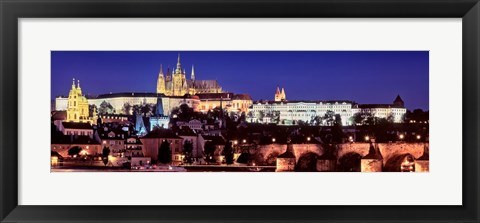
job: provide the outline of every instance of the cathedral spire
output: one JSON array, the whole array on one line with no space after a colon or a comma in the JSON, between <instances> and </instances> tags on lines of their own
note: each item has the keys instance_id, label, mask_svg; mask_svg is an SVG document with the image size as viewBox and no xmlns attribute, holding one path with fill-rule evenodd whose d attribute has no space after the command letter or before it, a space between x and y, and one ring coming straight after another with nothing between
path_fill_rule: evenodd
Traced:
<instances>
[{"instance_id":1,"label":"cathedral spire","mask_svg":"<svg viewBox=\"0 0 480 223\"><path fill-rule=\"evenodd\" d=\"M167 70L166 81L170 81L171 80L171 76L170 67L168 66Z\"/></svg>"},{"instance_id":2,"label":"cathedral spire","mask_svg":"<svg viewBox=\"0 0 480 223\"><path fill-rule=\"evenodd\" d=\"M77 93L81 95L82 93L82 91L80 85L80 80L77 80Z\"/></svg>"},{"instance_id":3,"label":"cathedral spire","mask_svg":"<svg viewBox=\"0 0 480 223\"><path fill-rule=\"evenodd\" d=\"M176 72L174 73L181 73L182 71L180 60L180 53L178 53L178 57L177 61Z\"/></svg>"},{"instance_id":4,"label":"cathedral spire","mask_svg":"<svg viewBox=\"0 0 480 223\"><path fill-rule=\"evenodd\" d=\"M157 94L164 93L165 93L165 81L163 72L162 63L160 66L160 70L157 80ZM168 80L168 75L167 77L167 82Z\"/></svg>"},{"instance_id":5,"label":"cathedral spire","mask_svg":"<svg viewBox=\"0 0 480 223\"><path fill-rule=\"evenodd\" d=\"M195 80L194 67L194 65L192 65L191 79L193 82Z\"/></svg>"},{"instance_id":6,"label":"cathedral spire","mask_svg":"<svg viewBox=\"0 0 480 223\"><path fill-rule=\"evenodd\" d=\"M72 85L72 89L73 89L77 88L75 86L75 78L73 78Z\"/></svg>"},{"instance_id":7,"label":"cathedral spire","mask_svg":"<svg viewBox=\"0 0 480 223\"><path fill-rule=\"evenodd\" d=\"M160 68L159 76L162 76L163 78L164 73L163 75L163 70L162 65L161 63Z\"/></svg>"}]
</instances>

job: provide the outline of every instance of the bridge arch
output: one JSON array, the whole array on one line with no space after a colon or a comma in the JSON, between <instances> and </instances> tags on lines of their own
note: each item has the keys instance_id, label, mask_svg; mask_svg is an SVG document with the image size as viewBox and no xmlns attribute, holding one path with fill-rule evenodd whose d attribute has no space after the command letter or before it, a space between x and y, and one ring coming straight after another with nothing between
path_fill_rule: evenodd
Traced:
<instances>
[{"instance_id":1,"label":"bridge arch","mask_svg":"<svg viewBox=\"0 0 480 223\"><path fill-rule=\"evenodd\" d=\"M316 172L317 170L317 161L319 156L318 153L312 152L305 152L299 157L296 165L295 170L299 172Z\"/></svg>"},{"instance_id":2,"label":"bridge arch","mask_svg":"<svg viewBox=\"0 0 480 223\"><path fill-rule=\"evenodd\" d=\"M339 157L337 164L337 170L340 172L360 172L361 170L361 161L362 155L356 152L349 152Z\"/></svg>"}]
</instances>

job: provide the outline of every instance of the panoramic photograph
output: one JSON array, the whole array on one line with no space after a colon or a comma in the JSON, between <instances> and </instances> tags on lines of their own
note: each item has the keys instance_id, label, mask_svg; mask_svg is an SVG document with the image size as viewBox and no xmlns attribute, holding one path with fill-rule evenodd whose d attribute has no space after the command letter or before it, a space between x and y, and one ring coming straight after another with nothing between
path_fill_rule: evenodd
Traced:
<instances>
[{"instance_id":1,"label":"panoramic photograph","mask_svg":"<svg viewBox=\"0 0 480 223\"><path fill-rule=\"evenodd\" d=\"M51 51L51 172L429 172L429 51Z\"/></svg>"}]
</instances>

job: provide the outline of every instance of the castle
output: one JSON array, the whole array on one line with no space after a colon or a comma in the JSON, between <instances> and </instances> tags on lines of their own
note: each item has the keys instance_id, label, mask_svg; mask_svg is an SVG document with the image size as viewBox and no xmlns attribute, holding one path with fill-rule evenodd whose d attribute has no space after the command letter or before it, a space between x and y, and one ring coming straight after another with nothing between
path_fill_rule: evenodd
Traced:
<instances>
[{"instance_id":1,"label":"castle","mask_svg":"<svg viewBox=\"0 0 480 223\"><path fill-rule=\"evenodd\" d=\"M190 81L186 79L186 70L182 68L180 60L180 53L178 56L176 69L171 71L168 67L166 77L164 75L162 65L160 65L160 70L157 81L157 87L156 94L164 94L167 96L184 96L185 94L196 95L194 94L213 93L222 93L222 89L216 80L196 80L195 77L193 64L192 68Z\"/></svg>"}]
</instances>

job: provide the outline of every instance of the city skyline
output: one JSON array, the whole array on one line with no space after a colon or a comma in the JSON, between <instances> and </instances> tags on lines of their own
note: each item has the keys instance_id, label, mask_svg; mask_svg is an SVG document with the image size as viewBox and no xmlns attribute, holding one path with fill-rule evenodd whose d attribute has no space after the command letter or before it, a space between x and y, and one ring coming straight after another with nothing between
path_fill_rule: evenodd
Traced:
<instances>
[{"instance_id":1,"label":"city skyline","mask_svg":"<svg viewBox=\"0 0 480 223\"><path fill-rule=\"evenodd\" d=\"M165 74L168 67L175 68L178 53L181 57L182 67L185 69L189 80L193 64L196 78L217 80L226 92L246 93L251 95L254 100L272 100L277 86L285 89L288 100L349 100L364 104L377 103L390 103L399 94L405 101L405 106L411 110L418 108L428 111L428 51L230 51L52 51L52 99L58 96L67 94L73 78L80 80L84 93L93 95L122 92L155 92L156 83L161 63Z\"/></svg>"}]
</instances>

